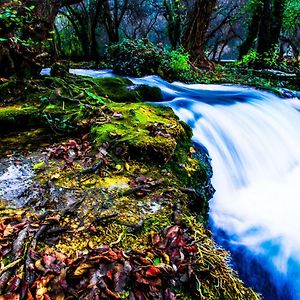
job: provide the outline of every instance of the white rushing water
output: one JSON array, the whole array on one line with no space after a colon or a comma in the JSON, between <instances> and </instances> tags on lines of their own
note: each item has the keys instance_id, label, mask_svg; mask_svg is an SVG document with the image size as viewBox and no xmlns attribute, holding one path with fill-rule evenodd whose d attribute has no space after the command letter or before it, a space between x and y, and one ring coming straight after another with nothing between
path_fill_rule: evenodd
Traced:
<instances>
[{"instance_id":1,"label":"white rushing water","mask_svg":"<svg viewBox=\"0 0 300 300\"><path fill-rule=\"evenodd\" d=\"M296 98L292 101L285 101L269 93L245 87L210 85L187 85L180 83L170 84L154 76L138 79L130 79L136 84L145 84L161 87L165 102L158 104L172 107L176 114L193 128L194 141L205 146L211 157L214 174L212 179L216 192L210 203L210 216L215 238L232 252L234 265L247 283L262 292L265 299L300 300L300 113L295 109L300 107Z\"/></svg>"},{"instance_id":2,"label":"white rushing water","mask_svg":"<svg viewBox=\"0 0 300 300\"><path fill-rule=\"evenodd\" d=\"M216 192L210 203L210 214L216 238L233 252L234 262L246 282L260 290L266 299L300 299L300 114L286 102L269 93L247 88L229 86L168 84L155 77L144 79L136 79L134 83L150 83L161 87L167 99L174 99L162 104L172 107L176 114L193 128L194 141L204 145L210 154L214 173L212 181Z\"/></svg>"}]
</instances>

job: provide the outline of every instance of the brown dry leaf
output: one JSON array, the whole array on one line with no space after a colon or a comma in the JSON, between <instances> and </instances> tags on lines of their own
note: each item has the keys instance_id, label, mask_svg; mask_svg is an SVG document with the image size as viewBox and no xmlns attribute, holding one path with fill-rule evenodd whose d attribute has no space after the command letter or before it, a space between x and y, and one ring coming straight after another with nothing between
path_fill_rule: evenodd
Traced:
<instances>
[{"instance_id":1,"label":"brown dry leaf","mask_svg":"<svg viewBox=\"0 0 300 300\"><path fill-rule=\"evenodd\" d=\"M5 229L3 233L3 237L6 237L11 235L14 231L14 227L9 224L8 224Z\"/></svg>"},{"instance_id":2,"label":"brown dry leaf","mask_svg":"<svg viewBox=\"0 0 300 300\"><path fill-rule=\"evenodd\" d=\"M178 233L180 228L178 227L180 226L175 225L177 226L174 226L170 227L167 231L166 237L171 239L175 237Z\"/></svg>"},{"instance_id":3,"label":"brown dry leaf","mask_svg":"<svg viewBox=\"0 0 300 300\"><path fill-rule=\"evenodd\" d=\"M68 257L64 254L60 252L55 252L55 255L58 260L62 262L64 262L67 258Z\"/></svg>"},{"instance_id":4,"label":"brown dry leaf","mask_svg":"<svg viewBox=\"0 0 300 300\"><path fill-rule=\"evenodd\" d=\"M48 267L55 262L56 258L52 256L48 255L44 255L46 256L43 256L43 262L46 267Z\"/></svg>"},{"instance_id":5,"label":"brown dry leaf","mask_svg":"<svg viewBox=\"0 0 300 300\"><path fill-rule=\"evenodd\" d=\"M39 280L36 281L36 300L44 300L46 298L45 295L48 291L48 288L46 287L50 280L56 276L53 275L48 275L44 277L43 277Z\"/></svg>"}]
</instances>

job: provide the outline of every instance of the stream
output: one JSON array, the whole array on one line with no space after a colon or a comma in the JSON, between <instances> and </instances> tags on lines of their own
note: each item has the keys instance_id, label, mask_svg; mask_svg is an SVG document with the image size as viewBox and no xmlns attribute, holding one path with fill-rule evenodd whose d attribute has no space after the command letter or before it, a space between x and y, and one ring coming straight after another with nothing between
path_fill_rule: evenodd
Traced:
<instances>
[{"instance_id":1,"label":"stream","mask_svg":"<svg viewBox=\"0 0 300 300\"><path fill-rule=\"evenodd\" d=\"M180 119L192 126L194 142L206 148L210 156L214 173L212 182L216 192L210 203L210 227L217 243L232 253L232 265L238 272L240 277L246 284L262 294L265 300L293 300L300 299L300 138L300 126L300 100L296 98L282 99L270 93L252 88L229 85L203 85L199 84L189 85L177 82L170 84L155 75L142 78L129 78L135 85L144 84L159 87L162 91L164 101L154 105L170 106ZM5 172L0 170L0 188L7 181L25 180L24 189L31 184L32 175L24 164L13 164ZM89 70L71 69L73 74L97 77L115 76L108 70ZM43 71L43 75L50 74L48 69ZM16 191L10 191L13 198Z\"/></svg>"},{"instance_id":2,"label":"stream","mask_svg":"<svg viewBox=\"0 0 300 300\"><path fill-rule=\"evenodd\" d=\"M232 253L232 263L245 283L261 293L265 299L271 300L280 299L300 299L300 188L299 184L300 172L300 129L299 99L295 98L283 100L270 93L246 87L211 85L187 85L180 83L169 84L157 77L150 77L132 80L136 84L145 84L161 87L165 101L158 104L171 107L178 116L192 127L194 142L201 144L207 149L211 158L214 174L212 180L216 193L210 203L210 225L217 242Z\"/></svg>"}]
</instances>

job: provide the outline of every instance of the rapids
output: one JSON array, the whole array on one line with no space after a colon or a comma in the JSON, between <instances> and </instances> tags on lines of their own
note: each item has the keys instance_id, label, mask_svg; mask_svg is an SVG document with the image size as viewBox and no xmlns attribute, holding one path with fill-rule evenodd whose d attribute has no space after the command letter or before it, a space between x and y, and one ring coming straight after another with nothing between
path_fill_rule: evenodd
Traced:
<instances>
[{"instance_id":1,"label":"rapids","mask_svg":"<svg viewBox=\"0 0 300 300\"><path fill-rule=\"evenodd\" d=\"M156 77L149 77L141 79L132 79L135 84L148 84L157 86L162 89L166 101L158 104L171 107L178 116L193 128L194 142L204 145L209 153L214 173L212 182L216 192L210 203L211 228L217 241L232 252L234 266L248 285L261 292L265 299L300 299L300 134L300 113L289 104L295 104L296 99L292 102L285 101L270 93L244 87L212 85L187 85L180 83L169 84Z\"/></svg>"}]
</instances>

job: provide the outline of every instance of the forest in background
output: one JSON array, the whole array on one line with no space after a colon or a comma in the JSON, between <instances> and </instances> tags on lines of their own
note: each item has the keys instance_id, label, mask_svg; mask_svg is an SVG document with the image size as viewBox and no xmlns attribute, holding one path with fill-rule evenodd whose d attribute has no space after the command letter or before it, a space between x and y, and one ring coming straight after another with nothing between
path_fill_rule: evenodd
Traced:
<instances>
[{"instance_id":1,"label":"forest in background","mask_svg":"<svg viewBox=\"0 0 300 300\"><path fill-rule=\"evenodd\" d=\"M181 0L165 0L161 1L145 0L84 0L39 2L34 0L6 0L1 3L0 13L1 73L9 75L20 72L29 75L39 72L42 67L48 66L56 59L64 59L76 61L94 61L101 67L110 67L110 62L115 59L129 62L131 66L139 68L145 58L152 62L161 54L169 59L168 64L174 65L176 72L188 69L187 64L193 68L211 69L214 62L229 60L238 60L237 65L254 68L273 68L288 72L299 72L300 32L300 3L296 0L237 0L233 1ZM146 73L153 73L151 65L145 72L137 72L133 75L142 75Z\"/></svg>"}]
</instances>

